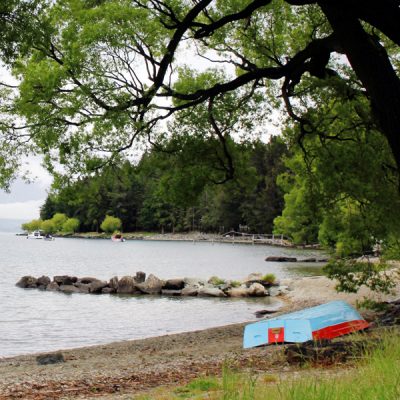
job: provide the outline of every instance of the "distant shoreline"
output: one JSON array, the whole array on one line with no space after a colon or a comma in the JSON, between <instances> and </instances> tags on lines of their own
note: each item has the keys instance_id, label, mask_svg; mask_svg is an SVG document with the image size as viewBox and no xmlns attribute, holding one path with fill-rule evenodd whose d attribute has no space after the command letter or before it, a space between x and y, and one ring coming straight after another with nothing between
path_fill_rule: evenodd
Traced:
<instances>
[{"instance_id":1,"label":"distant shoreline","mask_svg":"<svg viewBox=\"0 0 400 400\"><path fill-rule=\"evenodd\" d=\"M268 239L262 238L257 234L245 236L223 236L218 234L194 232L180 233L167 233L135 232L130 232L126 233L123 233L123 237L127 240L162 241L174 241L197 242L222 243L235 244L266 245L288 248L322 250L319 245L296 245L285 239L279 239L280 235L276 235L276 238L272 239ZM68 234L55 234L54 237L65 238L92 239L103 239L110 240L112 235L107 233L87 232L82 233ZM23 236L27 233L17 233L18 236Z\"/></svg>"}]
</instances>

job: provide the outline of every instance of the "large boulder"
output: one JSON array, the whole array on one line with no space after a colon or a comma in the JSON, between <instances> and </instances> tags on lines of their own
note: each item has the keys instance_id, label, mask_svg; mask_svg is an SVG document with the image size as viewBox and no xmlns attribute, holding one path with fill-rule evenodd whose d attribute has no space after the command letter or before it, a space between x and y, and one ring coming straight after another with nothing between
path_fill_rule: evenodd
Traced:
<instances>
[{"instance_id":1,"label":"large boulder","mask_svg":"<svg viewBox=\"0 0 400 400\"><path fill-rule=\"evenodd\" d=\"M268 293L265 289L263 285L259 283L254 283L246 290L248 291L248 295L254 297L260 297L268 295Z\"/></svg>"},{"instance_id":2,"label":"large boulder","mask_svg":"<svg viewBox=\"0 0 400 400\"><path fill-rule=\"evenodd\" d=\"M52 280L60 285L72 285L78 281L78 278L73 276L64 275L62 276L54 276Z\"/></svg>"},{"instance_id":3,"label":"large boulder","mask_svg":"<svg viewBox=\"0 0 400 400\"><path fill-rule=\"evenodd\" d=\"M118 284L117 293L122 294L131 294L140 293L140 292L136 286L137 284L132 276L123 276L118 282Z\"/></svg>"},{"instance_id":4,"label":"large boulder","mask_svg":"<svg viewBox=\"0 0 400 400\"><path fill-rule=\"evenodd\" d=\"M197 296L199 288L194 286L185 286L184 289L181 290L181 295L184 296Z\"/></svg>"},{"instance_id":5,"label":"large boulder","mask_svg":"<svg viewBox=\"0 0 400 400\"><path fill-rule=\"evenodd\" d=\"M185 284L183 279L170 279L164 282L163 290L180 290L184 288Z\"/></svg>"},{"instance_id":6,"label":"large boulder","mask_svg":"<svg viewBox=\"0 0 400 400\"><path fill-rule=\"evenodd\" d=\"M98 279L94 277L81 277L83 278L79 278L77 282L79 283L86 284L90 285L92 282L97 281L98 281Z\"/></svg>"},{"instance_id":7,"label":"large boulder","mask_svg":"<svg viewBox=\"0 0 400 400\"><path fill-rule=\"evenodd\" d=\"M37 288L37 278L36 278L32 276L23 276L16 284L17 287L24 288Z\"/></svg>"},{"instance_id":8,"label":"large boulder","mask_svg":"<svg viewBox=\"0 0 400 400\"><path fill-rule=\"evenodd\" d=\"M163 286L164 286L164 282L154 275L150 274L144 283L142 283L136 284L136 287L142 292L146 294L160 294Z\"/></svg>"},{"instance_id":9,"label":"large boulder","mask_svg":"<svg viewBox=\"0 0 400 400\"><path fill-rule=\"evenodd\" d=\"M113 289L115 290L113 291L117 291L119 282L117 276L113 276L115 277L111 278L108 284L109 287Z\"/></svg>"},{"instance_id":10,"label":"large boulder","mask_svg":"<svg viewBox=\"0 0 400 400\"><path fill-rule=\"evenodd\" d=\"M211 297L226 297L226 295L223 291L218 288L212 287L200 287L198 290L198 296Z\"/></svg>"},{"instance_id":11,"label":"large boulder","mask_svg":"<svg viewBox=\"0 0 400 400\"><path fill-rule=\"evenodd\" d=\"M37 279L37 287L42 290L45 290L50 283L51 281L49 277L47 276L42 276Z\"/></svg>"},{"instance_id":12,"label":"large boulder","mask_svg":"<svg viewBox=\"0 0 400 400\"><path fill-rule=\"evenodd\" d=\"M74 286L78 289L79 289L78 293L82 293L86 294L90 292L90 284L86 283L83 283L78 281L72 286Z\"/></svg>"},{"instance_id":13,"label":"large boulder","mask_svg":"<svg viewBox=\"0 0 400 400\"><path fill-rule=\"evenodd\" d=\"M137 271L135 276L134 279L137 283L141 283L145 282L146 278L146 273L141 271Z\"/></svg>"},{"instance_id":14,"label":"large boulder","mask_svg":"<svg viewBox=\"0 0 400 400\"><path fill-rule=\"evenodd\" d=\"M107 287L108 286L108 282L96 279L97 280L92 281L89 286L89 292L92 293L101 293L103 288Z\"/></svg>"},{"instance_id":15,"label":"large boulder","mask_svg":"<svg viewBox=\"0 0 400 400\"><path fill-rule=\"evenodd\" d=\"M60 285L59 289L60 289L61 292L66 293L82 293L80 289L80 288L77 287L73 285Z\"/></svg>"},{"instance_id":16,"label":"large boulder","mask_svg":"<svg viewBox=\"0 0 400 400\"><path fill-rule=\"evenodd\" d=\"M248 288L244 287L239 287L237 288L232 288L230 289L226 292L229 297L245 297L249 296Z\"/></svg>"},{"instance_id":17,"label":"large boulder","mask_svg":"<svg viewBox=\"0 0 400 400\"><path fill-rule=\"evenodd\" d=\"M51 282L47 285L46 290L49 291L60 291L60 289L59 285L55 282L53 282L55 281Z\"/></svg>"},{"instance_id":18,"label":"large boulder","mask_svg":"<svg viewBox=\"0 0 400 400\"><path fill-rule=\"evenodd\" d=\"M183 279L185 287L188 286L194 287L198 287L206 285L206 281L202 279L198 278L190 278L186 277Z\"/></svg>"}]
</instances>

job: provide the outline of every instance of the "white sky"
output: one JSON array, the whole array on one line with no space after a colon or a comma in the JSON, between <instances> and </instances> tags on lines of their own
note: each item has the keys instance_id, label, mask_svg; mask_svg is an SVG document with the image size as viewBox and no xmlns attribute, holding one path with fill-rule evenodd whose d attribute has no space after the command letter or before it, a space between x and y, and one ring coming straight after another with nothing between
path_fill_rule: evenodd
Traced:
<instances>
[{"instance_id":1,"label":"white sky","mask_svg":"<svg viewBox=\"0 0 400 400\"><path fill-rule=\"evenodd\" d=\"M39 218L39 209L46 199L48 191L52 182L52 178L44 169L40 164L40 159L36 157L33 157L28 160L29 166L29 172L34 179L33 183L25 183L22 179L18 179L12 184L10 194L0 190L0 219L19 219L29 221L33 219Z\"/></svg>"}]
</instances>

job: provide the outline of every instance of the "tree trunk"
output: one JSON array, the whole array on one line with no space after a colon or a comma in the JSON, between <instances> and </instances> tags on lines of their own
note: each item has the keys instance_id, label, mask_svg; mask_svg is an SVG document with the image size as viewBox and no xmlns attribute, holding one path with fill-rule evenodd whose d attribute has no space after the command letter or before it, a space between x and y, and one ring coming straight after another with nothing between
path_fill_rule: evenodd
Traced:
<instances>
[{"instance_id":1,"label":"tree trunk","mask_svg":"<svg viewBox=\"0 0 400 400\"><path fill-rule=\"evenodd\" d=\"M398 171L400 171L400 81L390 62L389 58L384 48L372 37L365 31L357 17L357 10L352 9L345 0L320 0L318 2L322 10L327 17L335 34L336 34L353 69L365 88L370 98L372 109L380 125L382 133L386 136L396 162Z\"/></svg>"}]
</instances>

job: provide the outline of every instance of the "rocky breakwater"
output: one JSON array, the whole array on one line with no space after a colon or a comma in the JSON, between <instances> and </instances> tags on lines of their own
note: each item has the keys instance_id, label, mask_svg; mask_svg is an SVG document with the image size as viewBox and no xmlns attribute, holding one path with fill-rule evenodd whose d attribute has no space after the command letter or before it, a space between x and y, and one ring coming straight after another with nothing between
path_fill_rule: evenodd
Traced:
<instances>
[{"instance_id":1,"label":"rocky breakwater","mask_svg":"<svg viewBox=\"0 0 400 400\"><path fill-rule=\"evenodd\" d=\"M234 281L226 280L216 277L211 277L208 281L197 278L178 278L163 280L150 273L147 278L145 272L137 272L134 276L113 277L107 281L91 277L79 277L66 275L54 276L52 280L47 276L36 277L30 276L24 276L16 283L17 287L28 289L37 289L45 291L57 291L65 293L104 294L143 295L188 296L219 297L257 297L274 296L285 293L287 287L280 287L278 283L263 279L263 274L255 273L250 275L242 281Z\"/></svg>"}]
</instances>

